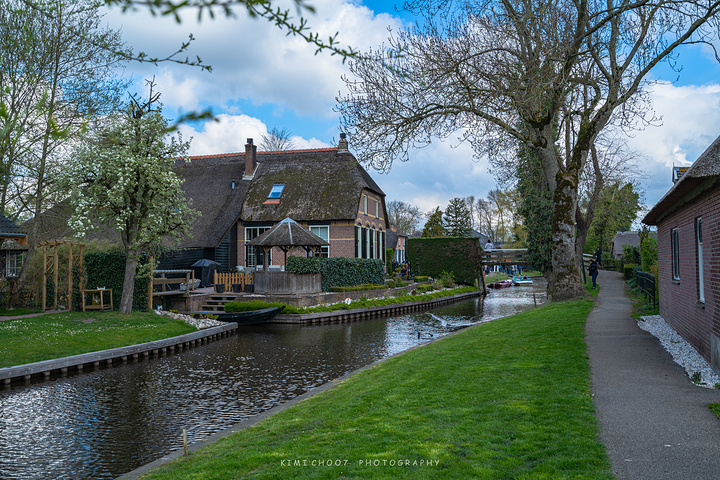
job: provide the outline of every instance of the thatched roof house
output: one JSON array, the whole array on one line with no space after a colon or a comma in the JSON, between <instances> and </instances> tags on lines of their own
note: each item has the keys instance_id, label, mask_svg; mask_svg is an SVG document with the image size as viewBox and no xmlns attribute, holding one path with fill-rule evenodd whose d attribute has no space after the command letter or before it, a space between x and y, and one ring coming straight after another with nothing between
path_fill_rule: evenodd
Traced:
<instances>
[{"instance_id":1,"label":"thatched roof house","mask_svg":"<svg viewBox=\"0 0 720 480\"><path fill-rule=\"evenodd\" d=\"M180 268L201 258L211 258L220 263L224 270L234 270L236 266L252 267L262 263L247 243L285 218L292 218L329 243L322 252L329 256L383 258L387 223L384 192L347 149L347 142L343 135L337 148L266 152L257 152L252 139L248 139L245 152L191 157L189 162L177 161L178 174L185 180L183 187L193 207L202 214L191 228L192 236L182 240L182 250L166 256L160 268Z\"/></svg>"}]
</instances>

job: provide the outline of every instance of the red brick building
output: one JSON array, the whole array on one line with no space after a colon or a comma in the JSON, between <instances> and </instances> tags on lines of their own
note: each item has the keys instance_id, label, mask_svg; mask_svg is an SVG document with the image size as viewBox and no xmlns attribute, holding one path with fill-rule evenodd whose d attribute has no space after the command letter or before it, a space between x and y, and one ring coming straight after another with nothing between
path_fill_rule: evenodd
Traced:
<instances>
[{"instance_id":1,"label":"red brick building","mask_svg":"<svg viewBox=\"0 0 720 480\"><path fill-rule=\"evenodd\" d=\"M182 241L183 249L164 256L160 262L160 268L186 268L201 257L218 261L225 271L234 271L237 266L251 268L262 263L254 249L245 244L285 218L290 218L328 242L330 247L323 247L322 256L356 258L385 258L385 246L388 224L384 193L349 151L343 134L337 148L267 152L258 152L252 140L248 139L245 152L191 157L189 163L178 162L177 171L185 181L183 187L194 208L202 214L192 227L193 236ZM283 265L284 254L274 250L271 254L270 265ZM289 254L305 255L304 249Z\"/></svg>"},{"instance_id":2,"label":"red brick building","mask_svg":"<svg viewBox=\"0 0 720 480\"><path fill-rule=\"evenodd\" d=\"M642 221L649 225L656 225L658 229L659 291L660 315L708 360L716 371L720 372L720 145L720 136L694 163L682 177L650 211Z\"/></svg>"}]
</instances>

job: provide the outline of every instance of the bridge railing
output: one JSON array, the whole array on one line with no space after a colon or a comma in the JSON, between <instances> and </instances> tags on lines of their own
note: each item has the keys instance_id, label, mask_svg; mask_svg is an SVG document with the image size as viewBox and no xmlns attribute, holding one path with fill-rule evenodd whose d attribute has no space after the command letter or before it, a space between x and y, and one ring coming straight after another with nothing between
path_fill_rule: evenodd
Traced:
<instances>
[{"instance_id":1,"label":"bridge railing","mask_svg":"<svg viewBox=\"0 0 720 480\"><path fill-rule=\"evenodd\" d=\"M526 265L526 255L527 249L495 249L493 250L485 250L482 254L483 265L498 265L502 266L521 265Z\"/></svg>"}]
</instances>

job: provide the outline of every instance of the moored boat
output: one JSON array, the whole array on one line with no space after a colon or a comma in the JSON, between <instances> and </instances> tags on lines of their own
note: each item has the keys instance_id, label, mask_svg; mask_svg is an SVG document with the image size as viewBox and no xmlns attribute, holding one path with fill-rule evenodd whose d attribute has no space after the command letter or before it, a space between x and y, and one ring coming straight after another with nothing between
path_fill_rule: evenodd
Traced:
<instances>
[{"instance_id":1,"label":"moored boat","mask_svg":"<svg viewBox=\"0 0 720 480\"><path fill-rule=\"evenodd\" d=\"M503 280L491 283L487 285L488 288L497 289L506 288L512 286L513 284L512 280L508 279L507 280Z\"/></svg>"},{"instance_id":2,"label":"moored boat","mask_svg":"<svg viewBox=\"0 0 720 480\"><path fill-rule=\"evenodd\" d=\"M532 278L522 275L518 276L513 276L512 283L513 285L520 286L529 285L533 285L533 281Z\"/></svg>"},{"instance_id":3,"label":"moored boat","mask_svg":"<svg viewBox=\"0 0 720 480\"><path fill-rule=\"evenodd\" d=\"M239 325L255 325L269 322L285 308L285 305L278 307L274 307L257 310L238 312L223 313L219 314L217 320L225 322L235 322Z\"/></svg>"}]
</instances>

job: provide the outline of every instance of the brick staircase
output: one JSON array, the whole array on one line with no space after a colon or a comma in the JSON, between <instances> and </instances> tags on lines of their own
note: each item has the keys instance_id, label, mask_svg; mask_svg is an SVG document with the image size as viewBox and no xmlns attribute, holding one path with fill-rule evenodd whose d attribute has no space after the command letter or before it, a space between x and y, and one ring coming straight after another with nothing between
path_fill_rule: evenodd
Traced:
<instances>
[{"instance_id":1,"label":"brick staircase","mask_svg":"<svg viewBox=\"0 0 720 480\"><path fill-rule=\"evenodd\" d=\"M200 313L208 313L215 314L224 312L224 305L229 302L238 300L238 295L230 293L231 294L213 294L207 297L205 302L200 307Z\"/></svg>"}]
</instances>

